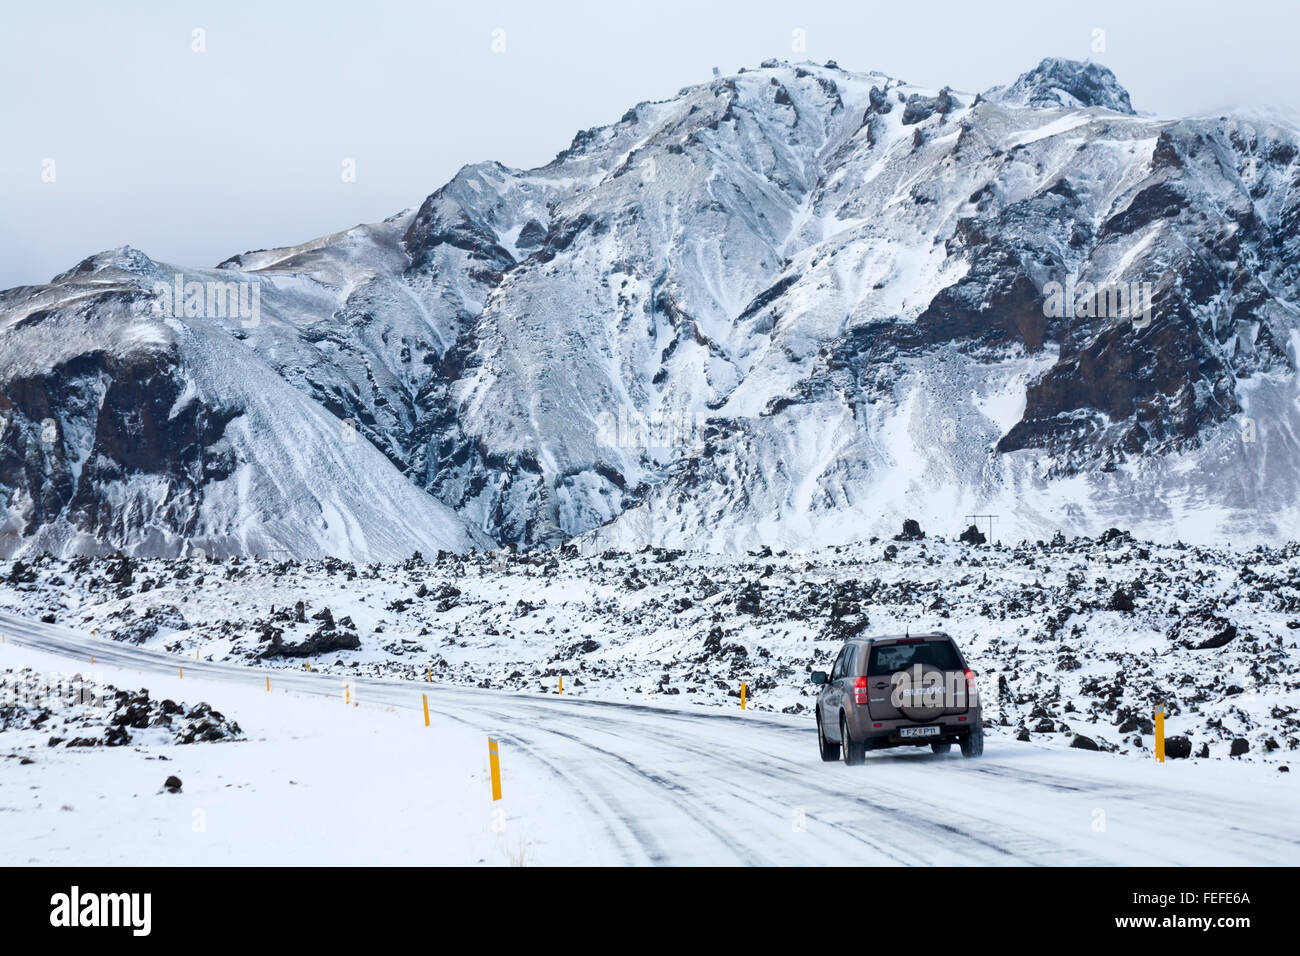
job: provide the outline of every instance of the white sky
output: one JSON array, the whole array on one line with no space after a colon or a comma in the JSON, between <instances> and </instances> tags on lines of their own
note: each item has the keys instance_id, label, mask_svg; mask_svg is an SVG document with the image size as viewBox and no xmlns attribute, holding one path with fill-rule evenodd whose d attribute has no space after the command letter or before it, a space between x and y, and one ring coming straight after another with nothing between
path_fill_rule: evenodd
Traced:
<instances>
[{"instance_id":1,"label":"white sky","mask_svg":"<svg viewBox=\"0 0 1300 956\"><path fill-rule=\"evenodd\" d=\"M492 158L522 168L547 162L579 129L615 121L630 106L708 79L713 65L728 73L770 57L837 61L848 70L877 70L920 84L974 91L1009 82L1047 55L1094 59L1113 68L1138 110L1173 115L1220 111L1247 104L1295 110L1300 106L1300 5L1286 0L1094 0L1087 2L841 0L837 3L697 0L553 2L250 2L7 3L0 20L0 288L46 280L93 252L130 243L162 262L209 266L239 251L298 242L415 206L464 164ZM340 175L344 158L356 159L357 182L345 183ZM193 29L206 30L206 53L191 52ZM505 29L506 53L491 52L493 29ZM790 49L795 28L806 31L806 54ZM1106 30L1106 52L1092 52L1093 29ZM45 159L54 159L55 182L41 181Z\"/></svg>"}]
</instances>

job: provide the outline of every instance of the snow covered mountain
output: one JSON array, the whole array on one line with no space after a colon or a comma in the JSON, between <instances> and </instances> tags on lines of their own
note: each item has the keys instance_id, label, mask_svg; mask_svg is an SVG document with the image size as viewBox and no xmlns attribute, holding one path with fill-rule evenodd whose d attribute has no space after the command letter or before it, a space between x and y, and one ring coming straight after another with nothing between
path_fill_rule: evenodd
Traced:
<instances>
[{"instance_id":1,"label":"snow covered mountain","mask_svg":"<svg viewBox=\"0 0 1300 956\"><path fill-rule=\"evenodd\" d=\"M366 559L396 558L421 548L461 550L486 542L446 507L415 487L374 447L353 437L323 406L285 380L258 351L240 343L242 319L221 323L153 316L152 281L168 282L173 272L128 249L87 260L46 287L16 289L4 294L0 338L6 387L0 402L0 482L5 489L0 548L9 551L95 552L117 547L144 554L179 554L197 548L209 553L351 554ZM274 307L261 315L268 323L276 321Z\"/></svg>"},{"instance_id":2,"label":"snow covered mountain","mask_svg":"<svg viewBox=\"0 0 1300 956\"><path fill-rule=\"evenodd\" d=\"M713 549L836 544L894 530L905 515L956 532L971 513L998 513L998 536L1046 536L1124 526L1153 538L1250 540L1292 534L1300 513L1297 284L1300 280L1300 132L1282 122L1241 116L1177 120L1140 116L1106 68L1051 58L1009 85L978 96L824 66L772 61L632 108L615 124L582 132L551 164L525 172L490 162L467 167L413 211L294 247L239 254L213 270L178 269L126 248L91 258L47 285L0 292L0 553L125 549L169 555L189 543L214 551L390 558L417 548L459 550L487 542L549 545L582 534L589 549L651 545ZM209 291L224 284L258 306L256 317L207 307L159 309L159 291L177 275Z\"/></svg>"}]
</instances>

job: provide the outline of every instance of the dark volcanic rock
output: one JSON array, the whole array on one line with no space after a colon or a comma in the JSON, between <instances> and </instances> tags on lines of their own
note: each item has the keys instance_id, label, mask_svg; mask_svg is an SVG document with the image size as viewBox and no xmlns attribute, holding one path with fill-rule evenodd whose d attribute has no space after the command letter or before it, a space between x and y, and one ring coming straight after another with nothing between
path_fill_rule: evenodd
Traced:
<instances>
[{"instance_id":1,"label":"dark volcanic rock","mask_svg":"<svg viewBox=\"0 0 1300 956\"><path fill-rule=\"evenodd\" d=\"M286 644L279 633L273 634L268 648L260 655L265 658L281 657L294 658L306 658L341 650L353 650L361 648L360 637L355 631L322 628L307 639L297 644Z\"/></svg>"},{"instance_id":2,"label":"dark volcanic rock","mask_svg":"<svg viewBox=\"0 0 1300 956\"><path fill-rule=\"evenodd\" d=\"M19 531L27 536L61 517L96 541L125 545L140 517L130 511L137 503L112 493L117 484L143 474L153 482L151 524L182 531L193 523L193 498L205 484L227 478L233 469L221 443L227 425L239 411L196 401L181 401L187 385L180 357L175 349L143 349L120 355L90 351L31 373L5 376L0 415L12 423L0 433L0 502L18 502L13 490L22 489L32 497L22 510L11 515ZM73 422L93 440L88 448L80 452L59 428L47 442L44 422ZM119 565L112 578L118 583L129 584L129 565Z\"/></svg>"},{"instance_id":3,"label":"dark volcanic rock","mask_svg":"<svg viewBox=\"0 0 1300 956\"><path fill-rule=\"evenodd\" d=\"M895 540L900 541L912 541L924 539L925 535L917 521L911 518L904 520L901 534L895 536Z\"/></svg>"},{"instance_id":4,"label":"dark volcanic rock","mask_svg":"<svg viewBox=\"0 0 1300 956\"><path fill-rule=\"evenodd\" d=\"M1186 648L1200 650L1220 648L1231 642L1238 634L1236 625L1216 613L1211 605L1201 605L1186 613L1168 632L1169 640Z\"/></svg>"},{"instance_id":5,"label":"dark volcanic rock","mask_svg":"<svg viewBox=\"0 0 1300 956\"><path fill-rule=\"evenodd\" d=\"M1132 594L1128 591L1122 588L1116 588L1111 597L1107 606L1109 610L1125 612L1132 612L1135 606Z\"/></svg>"},{"instance_id":6,"label":"dark volcanic rock","mask_svg":"<svg viewBox=\"0 0 1300 956\"><path fill-rule=\"evenodd\" d=\"M1128 93L1119 83L1111 70L1100 64L1051 57L1043 59L1038 66L1020 76L1011 87L1001 94L1004 98L1037 106L1052 107L1070 106L1099 107L1127 114L1134 113Z\"/></svg>"}]
</instances>

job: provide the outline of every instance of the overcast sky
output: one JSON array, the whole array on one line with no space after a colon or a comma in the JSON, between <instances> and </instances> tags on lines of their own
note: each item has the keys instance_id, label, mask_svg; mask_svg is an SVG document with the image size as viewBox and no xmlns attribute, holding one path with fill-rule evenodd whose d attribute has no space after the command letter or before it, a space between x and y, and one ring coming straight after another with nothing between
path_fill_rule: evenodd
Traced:
<instances>
[{"instance_id":1,"label":"overcast sky","mask_svg":"<svg viewBox=\"0 0 1300 956\"><path fill-rule=\"evenodd\" d=\"M0 288L47 280L93 252L128 244L175 265L211 265L242 250L288 244L384 217L418 203L464 164L492 158L520 168L545 163L582 128L614 121L630 106L708 79L713 65L728 73L768 58L835 60L847 70L877 70L919 84L977 91L1008 82L1047 55L1094 59L1114 69L1138 110L1174 115L1227 110L1240 104L1300 109L1299 12L1291 0L1071 2L844 0L838 3L698 0L646 2L378 2L62 3L46 0L0 9ZM345 159L355 160L356 182L342 181ZM807 52L792 51L794 30L803 30ZM1104 30L1105 51L1093 51L1096 29ZM493 52L495 30L504 31L504 52ZM195 52L195 29L202 30L203 52Z\"/></svg>"}]
</instances>

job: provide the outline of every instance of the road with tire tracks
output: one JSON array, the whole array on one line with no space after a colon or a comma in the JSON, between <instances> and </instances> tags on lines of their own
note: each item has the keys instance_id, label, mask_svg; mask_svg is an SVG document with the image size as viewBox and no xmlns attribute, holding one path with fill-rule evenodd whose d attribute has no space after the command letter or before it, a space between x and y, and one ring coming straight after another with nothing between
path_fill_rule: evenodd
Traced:
<instances>
[{"instance_id":1,"label":"road with tire tracks","mask_svg":"<svg viewBox=\"0 0 1300 956\"><path fill-rule=\"evenodd\" d=\"M609 858L631 864L937 864L1076 865L1293 864L1300 856L1300 828L1295 777L1264 765L1191 760L1165 762L1016 742L1003 734L988 734L983 757L972 759L912 747L868 753L861 767L820 761L813 722L805 717L501 692L443 685L363 678L351 681L364 698L416 711L427 694L430 710L500 739L504 752L552 776L609 843ZM79 662L90 661L149 674L173 674L178 666L206 681L247 683L265 673L294 693L337 696L339 678L325 674L188 660L1 613L0 628L8 641Z\"/></svg>"}]
</instances>

